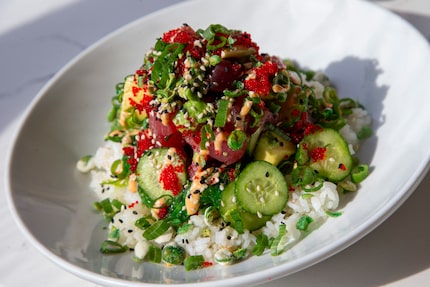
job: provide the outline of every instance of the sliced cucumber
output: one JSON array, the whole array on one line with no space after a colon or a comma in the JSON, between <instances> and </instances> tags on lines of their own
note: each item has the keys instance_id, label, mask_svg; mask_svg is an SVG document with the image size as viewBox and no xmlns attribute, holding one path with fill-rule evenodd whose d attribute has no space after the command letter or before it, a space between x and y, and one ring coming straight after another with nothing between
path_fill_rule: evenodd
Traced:
<instances>
[{"instance_id":1,"label":"sliced cucumber","mask_svg":"<svg viewBox=\"0 0 430 287\"><path fill-rule=\"evenodd\" d=\"M296 155L297 162L301 165L308 165L322 176L333 182L338 182L342 180L350 174L353 165L353 161L347 144L338 131L329 128L325 128L308 135L306 135L300 143Z\"/></svg>"},{"instance_id":2,"label":"sliced cucumber","mask_svg":"<svg viewBox=\"0 0 430 287\"><path fill-rule=\"evenodd\" d=\"M185 183L187 178L185 163L181 157L179 156L174 148L155 148L146 152L140 159L136 171L138 185L147 196L152 200L156 200L161 197L167 195L175 195L173 191L165 188L163 182L160 178L160 176L165 169L171 167L170 176L173 177L173 183L176 183L182 187ZM176 178L177 182L174 182ZM171 177L170 180L172 182Z\"/></svg>"},{"instance_id":3,"label":"sliced cucumber","mask_svg":"<svg viewBox=\"0 0 430 287\"><path fill-rule=\"evenodd\" d=\"M286 204L288 199L288 188L286 180L283 174L273 165L265 161L253 161L244 168L237 178L235 186L235 195L238 202L241 207L248 212L259 216L266 215L273 215L282 211Z\"/></svg>"},{"instance_id":4,"label":"sliced cucumber","mask_svg":"<svg viewBox=\"0 0 430 287\"><path fill-rule=\"evenodd\" d=\"M265 216L259 217L255 214L252 214L244 210L239 206L235 197L235 182L230 182L225 188L222 192L221 197L222 204L220 208L220 212L221 216L225 221L231 223L232 227L236 229L240 223L242 228L252 231L256 230L264 226L267 221L270 220L271 216ZM232 213L237 211L240 217L240 222L238 222L232 218Z\"/></svg>"}]
</instances>

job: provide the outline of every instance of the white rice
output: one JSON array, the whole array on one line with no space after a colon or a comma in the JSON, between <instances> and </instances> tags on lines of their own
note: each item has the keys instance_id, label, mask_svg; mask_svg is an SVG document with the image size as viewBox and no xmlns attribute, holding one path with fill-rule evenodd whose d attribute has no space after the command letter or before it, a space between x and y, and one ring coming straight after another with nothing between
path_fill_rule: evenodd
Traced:
<instances>
[{"instance_id":1,"label":"white rice","mask_svg":"<svg viewBox=\"0 0 430 287\"><path fill-rule=\"evenodd\" d=\"M112 179L110 173L110 167L114 161L122 157L121 144L109 141L99 148L87 165L78 162L78 169L83 172L91 172L90 186L100 200L107 198L119 200L126 205L113 218L108 227L109 233L116 230L118 236L117 241L133 250L136 257L144 259L150 244L159 246L174 245L182 246L189 255L203 255L207 262L216 262L215 258L227 256L234 250L241 248L247 249L247 256L251 255L252 248L256 243L256 236L262 232L270 238L274 238L279 234L279 225L284 224L287 232L285 243L286 248L295 244L308 232L297 229L297 221L304 216L310 216L312 220L308 227L308 231L315 229L328 219L327 211L336 211L340 202L336 184L326 181L318 191L308 192L301 189L297 189L291 192L286 206L282 213L275 215L259 230L252 233L246 230L243 234L239 234L237 231L220 220L214 224L209 224L203 215L194 215L189 218L190 227L185 233L177 234L171 229L164 235L149 242L142 236L142 230L134 225L137 219L150 214L150 209L143 205L137 192L129 192L127 188L103 183ZM358 147L358 141L356 133L366 126L370 126L370 118L366 111L358 108L347 118L348 124L340 131L353 151Z\"/></svg>"}]
</instances>

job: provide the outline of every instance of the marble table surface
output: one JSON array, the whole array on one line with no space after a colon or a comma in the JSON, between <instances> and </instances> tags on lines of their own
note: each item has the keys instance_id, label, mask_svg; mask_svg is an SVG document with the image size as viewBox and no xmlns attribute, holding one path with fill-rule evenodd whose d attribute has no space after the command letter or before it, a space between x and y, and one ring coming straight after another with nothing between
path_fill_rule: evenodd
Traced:
<instances>
[{"instance_id":1,"label":"marble table surface","mask_svg":"<svg viewBox=\"0 0 430 287\"><path fill-rule=\"evenodd\" d=\"M7 151L12 145L11 138L21 119L22 114L26 107L48 80L64 65L79 53L105 35L131 21L149 13L179 2L181 0L95 0L91 1L75 0L0 0L0 7L0 218L0 286L14 287L23 286L66 287L96 287L93 283L85 281L61 269L38 252L19 230L13 219L8 207L5 194L4 174L6 167L4 158ZM428 206L430 199L430 174L427 175L412 196L386 221L363 239L336 255L314 266L287 277L264 284L265 287L286 286L358 286L362 287L379 286L399 287L404 286L430 286L430 232ZM426 39L430 40L430 0L386 0L372 2L396 13L408 21L420 31Z\"/></svg>"}]
</instances>

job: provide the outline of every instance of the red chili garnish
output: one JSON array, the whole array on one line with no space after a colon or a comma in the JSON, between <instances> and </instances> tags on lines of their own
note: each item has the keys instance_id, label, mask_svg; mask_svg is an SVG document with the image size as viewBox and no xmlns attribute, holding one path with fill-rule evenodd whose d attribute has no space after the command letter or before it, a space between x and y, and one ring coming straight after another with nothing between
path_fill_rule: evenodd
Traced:
<instances>
[{"instance_id":1,"label":"red chili garnish","mask_svg":"<svg viewBox=\"0 0 430 287\"><path fill-rule=\"evenodd\" d=\"M328 150L324 147L317 147L313 149L312 149L309 154L310 156L314 162L321 160L323 160L325 158L326 150Z\"/></svg>"},{"instance_id":2,"label":"red chili garnish","mask_svg":"<svg viewBox=\"0 0 430 287\"><path fill-rule=\"evenodd\" d=\"M346 170L346 166L342 163L340 163L338 167L340 170L345 171Z\"/></svg>"},{"instance_id":3,"label":"red chili garnish","mask_svg":"<svg viewBox=\"0 0 430 287\"><path fill-rule=\"evenodd\" d=\"M214 265L213 264L212 262L208 262L206 261L202 263L202 268L210 267Z\"/></svg>"},{"instance_id":4,"label":"red chili garnish","mask_svg":"<svg viewBox=\"0 0 430 287\"><path fill-rule=\"evenodd\" d=\"M126 207L130 208L134 208L135 206L135 205L139 204L139 201L134 201L136 202L133 202Z\"/></svg>"}]
</instances>

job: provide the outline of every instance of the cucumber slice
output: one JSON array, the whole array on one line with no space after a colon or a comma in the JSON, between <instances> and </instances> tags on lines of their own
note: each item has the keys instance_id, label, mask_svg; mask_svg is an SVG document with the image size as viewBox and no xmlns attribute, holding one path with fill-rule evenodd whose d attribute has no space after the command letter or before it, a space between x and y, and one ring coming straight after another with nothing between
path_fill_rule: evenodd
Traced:
<instances>
[{"instance_id":1,"label":"cucumber slice","mask_svg":"<svg viewBox=\"0 0 430 287\"><path fill-rule=\"evenodd\" d=\"M244 168L237 178L235 186L235 195L238 202L242 208L250 213L258 215L273 215L282 211L286 204L288 199L288 188L286 180L283 174L273 165L265 161L253 161Z\"/></svg>"},{"instance_id":2,"label":"cucumber slice","mask_svg":"<svg viewBox=\"0 0 430 287\"><path fill-rule=\"evenodd\" d=\"M235 197L235 182L230 182L225 188L222 192L221 197L222 205L221 203L220 212L221 216L226 222L230 222L231 226L235 229L239 227L236 225L242 224L242 229L247 229L251 231L257 230L265 225L267 221L271 219L271 216L265 216L259 217L255 214L252 214L244 210L239 206ZM237 222L232 218L231 214L237 210L240 216L241 222Z\"/></svg>"},{"instance_id":3,"label":"cucumber slice","mask_svg":"<svg viewBox=\"0 0 430 287\"><path fill-rule=\"evenodd\" d=\"M149 198L154 201L163 196L168 195L174 196L177 195L178 189L183 187L187 178L185 163L183 159L179 156L174 148L155 148L146 152L140 159L136 171L138 185ZM162 179L165 174L168 178L165 182ZM169 183L167 187L165 183Z\"/></svg>"},{"instance_id":4,"label":"cucumber slice","mask_svg":"<svg viewBox=\"0 0 430 287\"><path fill-rule=\"evenodd\" d=\"M338 182L342 180L350 174L353 165L353 161L347 144L337 130L326 128L305 136L299 144L298 150L296 154L296 159L299 165L308 165L322 176L333 182Z\"/></svg>"}]
</instances>

